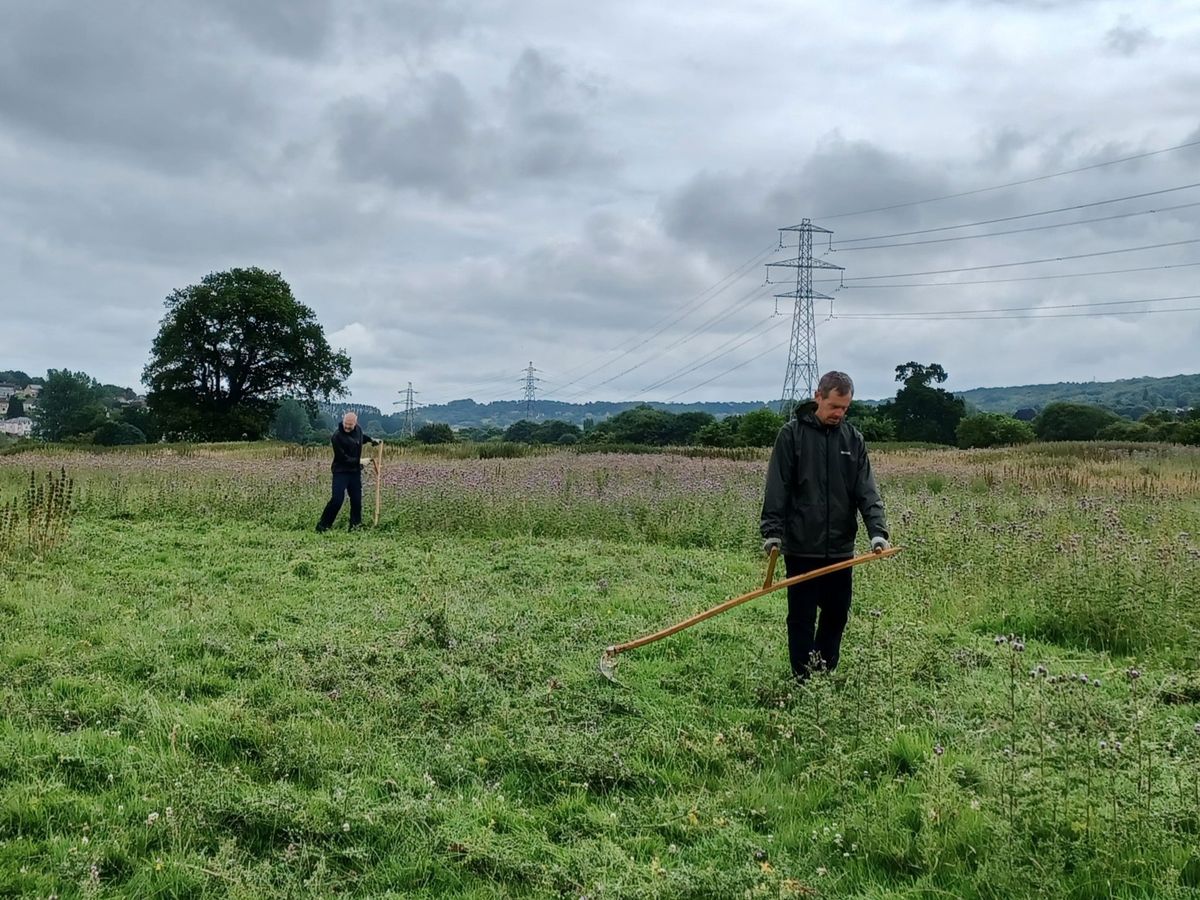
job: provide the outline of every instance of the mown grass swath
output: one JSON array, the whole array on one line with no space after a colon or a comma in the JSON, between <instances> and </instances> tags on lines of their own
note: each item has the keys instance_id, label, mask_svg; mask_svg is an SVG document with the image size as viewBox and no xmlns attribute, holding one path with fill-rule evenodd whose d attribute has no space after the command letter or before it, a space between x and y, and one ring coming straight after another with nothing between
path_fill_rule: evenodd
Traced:
<instances>
[{"instance_id":1,"label":"mown grass swath","mask_svg":"<svg viewBox=\"0 0 1200 900\"><path fill-rule=\"evenodd\" d=\"M788 677L781 597L764 597L628 655L616 687L594 673L604 646L663 627L762 583L756 527L764 460L645 454L389 454L379 529L312 534L328 486L325 454L258 444L97 452L61 448L0 458L0 502L22 525L4 525L6 587L0 603L0 896L908 897L1196 897L1200 891L1200 533L1200 454L1170 446L1060 445L1009 451L878 450L873 457L902 554L856 572L856 602L839 671L797 688ZM55 540L28 547L26 510L47 508L49 492L30 507L30 471L36 488L66 490Z\"/></svg>"}]
</instances>

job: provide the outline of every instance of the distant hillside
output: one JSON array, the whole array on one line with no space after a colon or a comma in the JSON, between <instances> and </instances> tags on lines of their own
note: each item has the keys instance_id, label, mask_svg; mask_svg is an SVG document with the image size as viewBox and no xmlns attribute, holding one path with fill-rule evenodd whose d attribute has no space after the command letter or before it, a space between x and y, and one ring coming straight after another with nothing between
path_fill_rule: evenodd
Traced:
<instances>
[{"instance_id":1,"label":"distant hillside","mask_svg":"<svg viewBox=\"0 0 1200 900\"><path fill-rule=\"evenodd\" d=\"M1040 409L1052 402L1082 402L1104 407L1124 416L1135 419L1154 409L1192 408L1200 405L1200 374L1163 377L1141 377L1108 382L1065 382L1046 384L974 389L955 393L983 412L1011 413L1024 408Z\"/></svg>"}]
</instances>

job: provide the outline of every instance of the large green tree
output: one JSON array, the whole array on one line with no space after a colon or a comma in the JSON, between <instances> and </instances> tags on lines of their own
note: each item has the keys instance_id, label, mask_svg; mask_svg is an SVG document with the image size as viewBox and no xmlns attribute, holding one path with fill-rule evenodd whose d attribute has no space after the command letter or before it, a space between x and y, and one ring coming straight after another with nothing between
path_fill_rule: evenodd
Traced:
<instances>
[{"instance_id":1,"label":"large green tree","mask_svg":"<svg viewBox=\"0 0 1200 900\"><path fill-rule=\"evenodd\" d=\"M196 439L215 440L261 437L268 429L279 401L288 395L311 401L341 396L352 366L346 353L332 350L311 308L297 301L280 273L253 267L210 274L198 284L175 291L165 299L166 310L142 378L149 388L148 402L167 432Z\"/></svg>"},{"instance_id":2,"label":"large green tree","mask_svg":"<svg viewBox=\"0 0 1200 900\"><path fill-rule=\"evenodd\" d=\"M59 441L93 431L106 420L106 415L99 393L99 386L97 381L83 372L74 372L64 369L50 369L38 399L37 434L48 441Z\"/></svg>"},{"instance_id":3,"label":"large green tree","mask_svg":"<svg viewBox=\"0 0 1200 900\"><path fill-rule=\"evenodd\" d=\"M962 448L982 448L1030 443L1035 439L1035 433L1029 424L1011 417L995 413L980 413L962 418L956 430L958 446Z\"/></svg>"},{"instance_id":4,"label":"large green tree","mask_svg":"<svg viewBox=\"0 0 1200 900\"><path fill-rule=\"evenodd\" d=\"M308 438L312 431L309 420L309 416L303 404L293 398L286 398L279 404L273 419L271 430L271 436L280 441L303 442Z\"/></svg>"},{"instance_id":5,"label":"large green tree","mask_svg":"<svg viewBox=\"0 0 1200 900\"><path fill-rule=\"evenodd\" d=\"M7 410L5 417L7 419L12 419L24 416L25 414L24 404L22 398L14 396L9 399Z\"/></svg>"},{"instance_id":6,"label":"large green tree","mask_svg":"<svg viewBox=\"0 0 1200 900\"><path fill-rule=\"evenodd\" d=\"M1096 439L1100 432L1108 426L1121 422L1121 417L1106 409L1088 404L1063 402L1048 404L1033 422L1033 428L1040 439L1046 441L1088 441Z\"/></svg>"},{"instance_id":7,"label":"large green tree","mask_svg":"<svg viewBox=\"0 0 1200 900\"><path fill-rule=\"evenodd\" d=\"M951 445L955 443L957 426L966 413L965 402L944 389L933 387L932 383L942 384L949 378L941 364L933 363L928 366L911 361L896 367L896 380L903 383L894 400L880 407L880 412L895 422L897 438L902 441L924 441Z\"/></svg>"}]
</instances>

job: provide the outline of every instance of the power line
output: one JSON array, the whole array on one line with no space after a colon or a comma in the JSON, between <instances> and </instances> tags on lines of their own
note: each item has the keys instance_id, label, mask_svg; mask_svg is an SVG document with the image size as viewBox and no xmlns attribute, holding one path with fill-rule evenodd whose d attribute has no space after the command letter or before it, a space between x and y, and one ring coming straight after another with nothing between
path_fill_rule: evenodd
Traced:
<instances>
[{"instance_id":1,"label":"power line","mask_svg":"<svg viewBox=\"0 0 1200 900\"><path fill-rule=\"evenodd\" d=\"M1100 301L1079 303L1036 306L995 307L979 309L917 310L888 312L836 314L831 318L890 319L922 318L926 316L986 314L1003 312L1071 309L1179 301L1200 299L1200 294L1166 297Z\"/></svg>"},{"instance_id":2,"label":"power line","mask_svg":"<svg viewBox=\"0 0 1200 900\"><path fill-rule=\"evenodd\" d=\"M563 389L571 386L617 362L635 351L663 333L672 325L680 321L692 312L702 308L726 290L733 281L714 292L700 303L684 310L679 314L670 313L649 327L653 329L661 323L660 327L644 339L623 351L613 358L590 369L574 379L562 385ZM772 244L743 264L716 284L686 301L680 306L686 306L737 274L758 263L763 257L777 249L776 245ZM587 392L587 387L583 391L577 392L575 396Z\"/></svg>"},{"instance_id":3,"label":"power line","mask_svg":"<svg viewBox=\"0 0 1200 900\"><path fill-rule=\"evenodd\" d=\"M1168 309L1132 310L1113 312L1057 313L1045 315L983 315L967 317L958 315L946 316L912 316L906 321L958 321L965 322L1004 319L1030 319L1094 317L1117 315L1127 316L1200 311L1200 307L1183 307ZM868 319L877 317L864 314L840 314L833 317L835 319L843 318L850 319Z\"/></svg>"},{"instance_id":4,"label":"power line","mask_svg":"<svg viewBox=\"0 0 1200 900\"><path fill-rule=\"evenodd\" d=\"M643 388L633 396L639 396L677 380L697 370L705 367L720 358L748 343L759 338L773 330L781 322L786 320L782 317L772 314L761 320L742 332L729 342L730 346L721 345L700 360L661 379ZM760 328L764 323L773 320L773 324L737 344L732 343L752 331Z\"/></svg>"},{"instance_id":5,"label":"power line","mask_svg":"<svg viewBox=\"0 0 1200 900\"><path fill-rule=\"evenodd\" d=\"M1131 252L1200 243L1200 238L1193 239L1087 253L987 265L915 272L853 277L842 281L859 281L911 277L1014 267L1060 261L1099 257ZM834 279L823 279L826 283Z\"/></svg>"},{"instance_id":6,"label":"power line","mask_svg":"<svg viewBox=\"0 0 1200 900\"><path fill-rule=\"evenodd\" d=\"M1200 182L1180 186L1137 194L1035 212L996 218L967 223L857 238L841 239L837 244L855 243L912 236L1006 222L1090 208L1134 199L1138 199L1200 187Z\"/></svg>"},{"instance_id":7,"label":"power line","mask_svg":"<svg viewBox=\"0 0 1200 900\"><path fill-rule=\"evenodd\" d=\"M1200 146L1200 139L1160 149L1062 171L977 189L923 199L856 211L816 216L825 220L850 217L920 205L927 203L959 198L1038 182L1136 160L1179 150Z\"/></svg>"},{"instance_id":8,"label":"power line","mask_svg":"<svg viewBox=\"0 0 1200 900\"><path fill-rule=\"evenodd\" d=\"M1004 278L941 282L917 282L905 284L889 284L845 285L845 290L890 289L920 287L952 287L972 285L993 284L1076 278L1154 271L1169 269L1200 266L1200 261L1194 262L1156 266L1138 267L1110 270L1101 270L1093 272L1053 274Z\"/></svg>"},{"instance_id":9,"label":"power line","mask_svg":"<svg viewBox=\"0 0 1200 900\"><path fill-rule=\"evenodd\" d=\"M1089 224L1138 216L1155 214L1200 206L1200 201L1155 209L1129 212L1068 222L1050 224L979 234L954 236L916 241L869 245L857 247L831 247L833 253L925 245L994 237Z\"/></svg>"}]
</instances>

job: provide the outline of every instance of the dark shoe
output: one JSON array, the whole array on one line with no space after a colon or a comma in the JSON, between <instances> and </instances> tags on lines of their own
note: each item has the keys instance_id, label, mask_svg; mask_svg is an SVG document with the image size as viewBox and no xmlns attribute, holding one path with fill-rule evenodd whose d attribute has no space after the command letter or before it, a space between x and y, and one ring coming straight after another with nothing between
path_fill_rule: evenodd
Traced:
<instances>
[{"instance_id":1,"label":"dark shoe","mask_svg":"<svg viewBox=\"0 0 1200 900\"><path fill-rule=\"evenodd\" d=\"M318 533L323 533L329 530L328 526L323 526L325 525L318 524L314 530Z\"/></svg>"}]
</instances>

